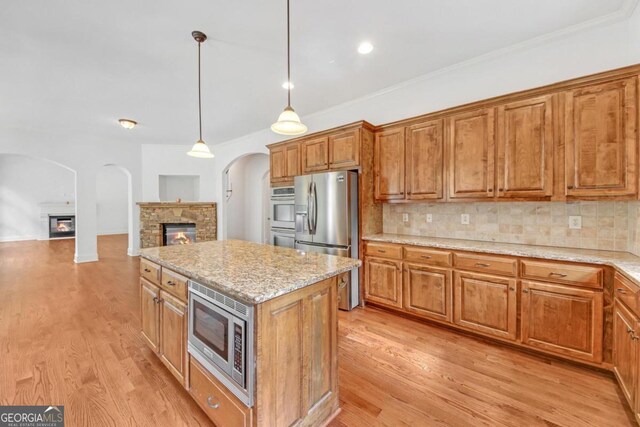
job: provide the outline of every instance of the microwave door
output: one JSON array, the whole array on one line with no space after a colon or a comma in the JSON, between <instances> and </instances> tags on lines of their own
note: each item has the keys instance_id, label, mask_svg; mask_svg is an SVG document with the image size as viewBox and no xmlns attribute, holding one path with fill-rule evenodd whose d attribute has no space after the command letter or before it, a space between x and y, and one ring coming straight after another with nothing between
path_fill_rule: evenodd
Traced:
<instances>
[{"instance_id":1,"label":"microwave door","mask_svg":"<svg viewBox=\"0 0 640 427\"><path fill-rule=\"evenodd\" d=\"M209 303L197 296L192 294L192 304L190 309L194 311L191 317L191 338L196 342L196 346L207 359L228 375L231 375L231 363L233 351L232 341L233 337L233 319L231 315L221 310L215 308Z\"/></svg>"},{"instance_id":2,"label":"microwave door","mask_svg":"<svg viewBox=\"0 0 640 427\"><path fill-rule=\"evenodd\" d=\"M312 223L314 231L313 243L336 246L349 246L350 240L349 182L349 172L342 171L317 174L313 174L313 185L311 197L312 203Z\"/></svg>"},{"instance_id":3,"label":"microwave door","mask_svg":"<svg viewBox=\"0 0 640 427\"><path fill-rule=\"evenodd\" d=\"M297 176L294 178L295 192L295 241L313 242L312 228L311 226L309 213L312 213L311 198L311 190L313 181L311 175L306 175L302 176Z\"/></svg>"}]
</instances>

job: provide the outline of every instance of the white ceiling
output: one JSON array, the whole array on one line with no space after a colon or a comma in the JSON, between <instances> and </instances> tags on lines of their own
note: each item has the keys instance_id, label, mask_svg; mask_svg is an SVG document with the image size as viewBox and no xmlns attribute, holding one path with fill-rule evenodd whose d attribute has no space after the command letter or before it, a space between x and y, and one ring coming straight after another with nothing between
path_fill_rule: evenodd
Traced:
<instances>
[{"instance_id":1,"label":"white ceiling","mask_svg":"<svg viewBox=\"0 0 640 427\"><path fill-rule=\"evenodd\" d=\"M11 128L31 129L65 137L87 131L110 138L122 138L124 130L115 123L120 116L137 120L142 124L132 132L141 143L191 144L197 137L196 46L190 31L200 29L210 37L203 47L203 105L205 141L215 144L268 127L286 105L286 92L280 85L286 80L285 53L285 0L154 0L12 0L3 2L0 18L0 134ZM526 40L615 12L625 4L625 0L347 0L291 0L293 107L303 116L400 82ZM376 46L373 53L364 57L355 52L359 42L368 39Z\"/></svg>"}]
</instances>

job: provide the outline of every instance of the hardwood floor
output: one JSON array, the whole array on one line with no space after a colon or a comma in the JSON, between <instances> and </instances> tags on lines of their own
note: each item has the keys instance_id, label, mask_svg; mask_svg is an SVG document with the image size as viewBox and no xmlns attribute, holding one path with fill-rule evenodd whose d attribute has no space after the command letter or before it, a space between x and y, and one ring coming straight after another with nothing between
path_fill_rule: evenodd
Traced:
<instances>
[{"instance_id":1,"label":"hardwood floor","mask_svg":"<svg viewBox=\"0 0 640 427\"><path fill-rule=\"evenodd\" d=\"M73 241L0 243L0 405L53 404L64 405L68 426L152 426L211 425L204 414L144 343L139 332L138 258L126 257L126 237L108 236L99 239L100 263L73 265ZM606 374L489 343L440 328L401 318L373 308L339 314L340 392L342 411L331 426L550 426L631 426L635 424L612 377Z\"/></svg>"}]
</instances>

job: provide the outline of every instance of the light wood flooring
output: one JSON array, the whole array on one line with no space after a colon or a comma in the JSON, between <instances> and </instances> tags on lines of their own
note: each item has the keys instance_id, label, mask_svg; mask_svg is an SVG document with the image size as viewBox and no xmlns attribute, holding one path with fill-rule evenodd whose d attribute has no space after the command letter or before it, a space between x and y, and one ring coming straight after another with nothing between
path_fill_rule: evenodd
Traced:
<instances>
[{"instance_id":1,"label":"light wood flooring","mask_svg":"<svg viewBox=\"0 0 640 427\"><path fill-rule=\"evenodd\" d=\"M144 343L139 333L138 259L126 256L126 236L109 236L99 238L100 263L73 264L73 241L0 243L0 405L64 404L68 426L210 426L208 419ZM339 343L341 412L331 426L631 426L635 424L612 377L607 374L490 343L441 328L398 317L377 309L367 308L341 314Z\"/></svg>"}]
</instances>

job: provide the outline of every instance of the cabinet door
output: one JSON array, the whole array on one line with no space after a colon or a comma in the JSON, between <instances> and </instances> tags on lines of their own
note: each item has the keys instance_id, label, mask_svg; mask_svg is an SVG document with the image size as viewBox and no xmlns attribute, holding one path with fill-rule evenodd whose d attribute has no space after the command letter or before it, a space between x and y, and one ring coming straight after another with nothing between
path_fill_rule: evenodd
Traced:
<instances>
[{"instance_id":1,"label":"cabinet door","mask_svg":"<svg viewBox=\"0 0 640 427\"><path fill-rule=\"evenodd\" d=\"M454 323L463 327L490 335L512 340L516 340L517 330L516 322L517 318L517 303L516 280L478 274L455 272L454 289Z\"/></svg>"},{"instance_id":2,"label":"cabinet door","mask_svg":"<svg viewBox=\"0 0 640 427\"><path fill-rule=\"evenodd\" d=\"M568 286L527 281L522 281L522 312L521 316L522 338L522 343L529 346L582 360L586 360L597 363L602 361L603 318L603 296L601 291L586 290Z\"/></svg>"},{"instance_id":3,"label":"cabinet door","mask_svg":"<svg viewBox=\"0 0 640 427\"><path fill-rule=\"evenodd\" d=\"M336 168L345 168L358 167L360 164L360 133L359 129L328 136L329 156L329 167L333 169Z\"/></svg>"},{"instance_id":4,"label":"cabinet door","mask_svg":"<svg viewBox=\"0 0 640 427\"><path fill-rule=\"evenodd\" d=\"M632 409L635 403L637 388L638 362L638 344L636 332L636 325L637 321L635 317L625 305L616 300L614 308L613 331L614 342L613 345L613 371L624 394Z\"/></svg>"},{"instance_id":5,"label":"cabinet door","mask_svg":"<svg viewBox=\"0 0 640 427\"><path fill-rule=\"evenodd\" d=\"M286 178L290 179L301 174L300 159L300 145L296 143L294 144L290 144L285 147L284 154L286 166Z\"/></svg>"},{"instance_id":6,"label":"cabinet door","mask_svg":"<svg viewBox=\"0 0 640 427\"><path fill-rule=\"evenodd\" d=\"M492 198L494 194L494 160L495 154L494 127L495 114L494 109L483 109L477 111L455 115L447 120L447 139L449 171L449 198Z\"/></svg>"},{"instance_id":7,"label":"cabinet door","mask_svg":"<svg viewBox=\"0 0 640 427\"><path fill-rule=\"evenodd\" d=\"M523 101L508 104L498 107L497 139L498 143L498 197L538 198L551 196L553 189L553 150L554 136L552 95L547 95Z\"/></svg>"},{"instance_id":8,"label":"cabinet door","mask_svg":"<svg viewBox=\"0 0 640 427\"><path fill-rule=\"evenodd\" d=\"M152 284L144 279L141 278L140 282L141 320L141 327L143 336L154 352L158 352L159 334L159 305L160 291L159 287Z\"/></svg>"},{"instance_id":9,"label":"cabinet door","mask_svg":"<svg viewBox=\"0 0 640 427\"><path fill-rule=\"evenodd\" d=\"M285 150L284 146L279 146L271 149L270 152L270 180L273 182L279 182L286 179L287 173L287 164L286 159Z\"/></svg>"},{"instance_id":10,"label":"cabinet door","mask_svg":"<svg viewBox=\"0 0 640 427\"><path fill-rule=\"evenodd\" d=\"M367 258L365 262L365 298L370 301L395 307L402 308L402 263L399 261L394 261L375 258Z\"/></svg>"},{"instance_id":11,"label":"cabinet door","mask_svg":"<svg viewBox=\"0 0 640 427\"><path fill-rule=\"evenodd\" d=\"M568 92L565 101L565 131L567 196L620 196L637 194L637 132L636 128L637 112L636 77L589 86Z\"/></svg>"},{"instance_id":12,"label":"cabinet door","mask_svg":"<svg viewBox=\"0 0 640 427\"><path fill-rule=\"evenodd\" d=\"M451 270L423 265L405 263L404 268L403 287L404 309L415 314L428 318L444 321L451 322L452 318L452 297Z\"/></svg>"},{"instance_id":13,"label":"cabinet door","mask_svg":"<svg viewBox=\"0 0 640 427\"><path fill-rule=\"evenodd\" d=\"M166 292L161 291L160 328L160 357L163 362L180 382L184 384L187 359L187 305Z\"/></svg>"},{"instance_id":14,"label":"cabinet door","mask_svg":"<svg viewBox=\"0 0 640 427\"><path fill-rule=\"evenodd\" d=\"M308 140L302 143L302 153L303 173L309 173L311 172L327 170L329 165L328 162L328 138L326 137L319 138Z\"/></svg>"},{"instance_id":15,"label":"cabinet door","mask_svg":"<svg viewBox=\"0 0 640 427\"><path fill-rule=\"evenodd\" d=\"M404 136L405 132L404 128L386 130L375 135L374 150L374 195L376 200L396 200L405 198L405 141Z\"/></svg>"},{"instance_id":16,"label":"cabinet door","mask_svg":"<svg viewBox=\"0 0 640 427\"><path fill-rule=\"evenodd\" d=\"M436 120L408 127L406 131L406 184L407 198L412 200L429 199L440 199L443 195L442 187L443 179L443 129L442 120Z\"/></svg>"}]
</instances>

